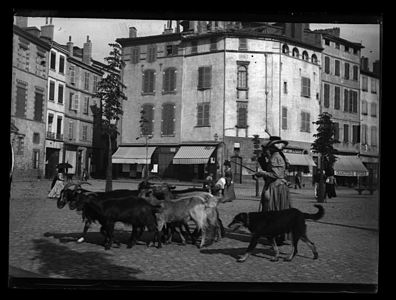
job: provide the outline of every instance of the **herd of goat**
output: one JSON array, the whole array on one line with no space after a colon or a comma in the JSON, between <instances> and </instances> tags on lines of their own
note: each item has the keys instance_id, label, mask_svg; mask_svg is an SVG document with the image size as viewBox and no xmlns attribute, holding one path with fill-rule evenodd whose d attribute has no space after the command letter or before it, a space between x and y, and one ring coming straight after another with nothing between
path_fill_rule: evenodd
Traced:
<instances>
[{"instance_id":1,"label":"herd of goat","mask_svg":"<svg viewBox=\"0 0 396 300\"><path fill-rule=\"evenodd\" d=\"M101 225L100 231L104 237L104 246L107 251L112 247L113 242L120 243L114 239L114 228L116 223L120 222L132 227L132 232L126 247L130 248L135 245L147 228L153 238L147 241L148 246L152 243L156 243L159 249L163 243L170 243L174 234L178 233L184 245L188 238L195 246L200 238L199 248L204 247L209 239L210 242L217 241L224 236L225 231L217 208L218 203L221 202L221 196L215 196L217 191L210 193L202 188L190 188L182 190L175 190L175 187L165 183L156 184L144 181L139 184L137 191L125 189L106 192L92 192L81 187L86 182L67 183L62 191L57 203L57 208L63 208L67 203L71 210L80 212L85 223L82 235L77 242L83 242L90 225L97 222ZM195 229L191 233L189 225L192 221L195 225Z\"/></svg>"}]
</instances>

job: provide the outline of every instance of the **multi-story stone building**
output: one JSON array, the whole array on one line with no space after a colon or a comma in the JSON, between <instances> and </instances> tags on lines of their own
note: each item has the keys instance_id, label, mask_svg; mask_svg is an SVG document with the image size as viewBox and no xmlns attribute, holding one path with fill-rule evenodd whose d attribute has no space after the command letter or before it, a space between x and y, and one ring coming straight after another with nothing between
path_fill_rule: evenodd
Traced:
<instances>
[{"instance_id":1,"label":"multi-story stone building","mask_svg":"<svg viewBox=\"0 0 396 300\"><path fill-rule=\"evenodd\" d=\"M221 172L222 162L226 159L235 160L235 167L241 164L254 168L252 139L255 134L267 139L270 135L278 135L291 141L288 156L298 165L313 167L312 159L307 159L310 146L314 129L312 122L319 112L321 46L267 31L263 32L243 28L238 22L183 22L183 33L177 26L175 34L169 26L161 36L136 37L136 31L132 28L130 38L116 40L122 45L126 64L123 74L128 99L124 106L120 147L113 157L113 162L123 164L123 172L134 175L145 162L146 149L149 161L160 176L173 176L182 179L203 179L205 171L216 173ZM149 122L142 133L139 123L142 108ZM235 168L236 177L247 173L240 168ZM147 145L144 137L151 135Z\"/></svg>"},{"instance_id":2,"label":"multi-story stone building","mask_svg":"<svg viewBox=\"0 0 396 300\"><path fill-rule=\"evenodd\" d=\"M360 93L361 97L360 112L361 129L360 146L360 158L369 171L369 176L361 183L367 185L376 185L378 182L379 160L380 145L379 142L380 98L380 81L379 62L377 61L373 63L373 69L371 72L368 66L368 58L362 57L362 60L360 72Z\"/></svg>"},{"instance_id":3,"label":"multi-story stone building","mask_svg":"<svg viewBox=\"0 0 396 300\"><path fill-rule=\"evenodd\" d=\"M14 173L13 178L42 178L44 175L46 124L47 107L46 103L47 95L48 71L48 53L51 46L40 38L40 30L35 27L27 27L27 18L17 16L13 28L13 46L11 104L11 121L13 129L11 133L11 143L14 155Z\"/></svg>"}]
</instances>

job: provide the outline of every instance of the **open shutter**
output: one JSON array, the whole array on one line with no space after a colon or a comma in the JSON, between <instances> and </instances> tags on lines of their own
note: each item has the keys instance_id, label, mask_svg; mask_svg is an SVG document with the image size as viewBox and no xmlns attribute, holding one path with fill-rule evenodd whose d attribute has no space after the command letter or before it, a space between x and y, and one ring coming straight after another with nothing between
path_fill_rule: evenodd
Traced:
<instances>
[{"instance_id":1,"label":"open shutter","mask_svg":"<svg viewBox=\"0 0 396 300\"><path fill-rule=\"evenodd\" d=\"M199 67L198 72L198 89L202 89L203 87L203 75L204 69L203 67Z\"/></svg>"},{"instance_id":2,"label":"open shutter","mask_svg":"<svg viewBox=\"0 0 396 300\"><path fill-rule=\"evenodd\" d=\"M198 126L202 126L203 124L203 106L202 104L198 104L197 109L197 124Z\"/></svg>"},{"instance_id":3,"label":"open shutter","mask_svg":"<svg viewBox=\"0 0 396 300\"><path fill-rule=\"evenodd\" d=\"M207 126L209 125L210 110L210 106L209 103L206 103L204 106L204 113L203 111L204 119L204 124L202 125Z\"/></svg>"}]
</instances>

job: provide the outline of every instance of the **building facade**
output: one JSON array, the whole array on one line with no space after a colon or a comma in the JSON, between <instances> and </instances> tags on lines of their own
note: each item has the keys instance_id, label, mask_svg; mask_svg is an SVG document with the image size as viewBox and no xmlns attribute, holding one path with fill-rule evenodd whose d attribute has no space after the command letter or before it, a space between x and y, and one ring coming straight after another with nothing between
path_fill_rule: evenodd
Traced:
<instances>
[{"instance_id":1,"label":"building facade","mask_svg":"<svg viewBox=\"0 0 396 300\"><path fill-rule=\"evenodd\" d=\"M11 122L14 129L11 133L11 143L14 155L14 171L13 178L43 178L45 170L45 148L47 104L46 106L48 77L48 55L50 48L49 44L40 38L40 29L33 27L27 27L27 19L17 17L16 23L13 27L13 50L12 73L11 104Z\"/></svg>"}]
</instances>

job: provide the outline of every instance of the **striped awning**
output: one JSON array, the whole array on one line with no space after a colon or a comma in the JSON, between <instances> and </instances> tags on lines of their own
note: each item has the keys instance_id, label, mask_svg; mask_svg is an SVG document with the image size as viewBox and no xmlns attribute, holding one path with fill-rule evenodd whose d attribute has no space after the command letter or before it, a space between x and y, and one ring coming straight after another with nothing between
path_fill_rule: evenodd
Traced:
<instances>
[{"instance_id":1,"label":"striped awning","mask_svg":"<svg viewBox=\"0 0 396 300\"><path fill-rule=\"evenodd\" d=\"M337 159L334 165L334 171L335 175L340 176L348 176L352 177L357 176L368 176L369 173L367 169L362 162L359 157L355 156L346 156L336 155Z\"/></svg>"},{"instance_id":2,"label":"striped awning","mask_svg":"<svg viewBox=\"0 0 396 300\"><path fill-rule=\"evenodd\" d=\"M112 163L119 164L146 164L146 156L147 158L147 163L150 164L151 162L151 157L156 148L157 147L147 147L147 153L146 151L146 147L119 147L116 152L112 155Z\"/></svg>"},{"instance_id":3,"label":"striped awning","mask_svg":"<svg viewBox=\"0 0 396 300\"><path fill-rule=\"evenodd\" d=\"M176 154L173 159L173 164L206 164L215 149L215 146L181 146Z\"/></svg>"},{"instance_id":4,"label":"striped awning","mask_svg":"<svg viewBox=\"0 0 396 300\"><path fill-rule=\"evenodd\" d=\"M306 154L287 153L284 153L290 165L295 166L316 166L315 162L313 161L312 157Z\"/></svg>"}]
</instances>

